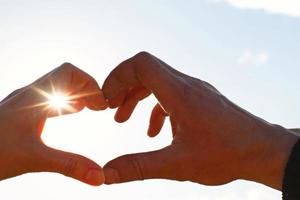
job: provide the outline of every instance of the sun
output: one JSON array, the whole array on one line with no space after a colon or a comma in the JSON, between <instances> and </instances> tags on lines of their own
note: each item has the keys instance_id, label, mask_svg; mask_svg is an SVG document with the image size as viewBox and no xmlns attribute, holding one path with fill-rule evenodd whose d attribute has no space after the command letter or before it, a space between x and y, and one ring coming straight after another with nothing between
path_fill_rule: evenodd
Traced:
<instances>
[{"instance_id":1,"label":"sun","mask_svg":"<svg viewBox=\"0 0 300 200\"><path fill-rule=\"evenodd\" d=\"M70 101L67 95L61 94L50 94L48 97L48 104L49 108L57 110L64 109L68 107L70 102L68 101Z\"/></svg>"},{"instance_id":2,"label":"sun","mask_svg":"<svg viewBox=\"0 0 300 200\"><path fill-rule=\"evenodd\" d=\"M75 96L76 95L71 95L65 92L61 91L53 86L52 82L51 84L51 91L46 91L36 87L34 87L34 89L37 93L38 94L42 96L44 100L41 102L34 104L35 105L26 106L26 108L38 107L42 107L44 111L49 112L47 113L51 116L56 115L61 115L67 113L72 113L77 112L76 108L72 106L77 103L76 99L80 97L79 95Z\"/></svg>"},{"instance_id":3,"label":"sun","mask_svg":"<svg viewBox=\"0 0 300 200\"><path fill-rule=\"evenodd\" d=\"M55 88L51 81L50 83L50 87L51 86L50 90L44 90L40 88L33 86L34 91L36 91L37 95L39 95L42 97L40 102L38 102L32 105L25 106L24 109L37 107L41 107L43 111L47 112L49 117L50 116L54 116L68 114L77 112L81 110L83 108L79 107L81 99L91 95L97 94L94 92L87 92L85 93L81 92L77 92L77 94L70 93L60 89L61 88Z\"/></svg>"},{"instance_id":4,"label":"sun","mask_svg":"<svg viewBox=\"0 0 300 200\"><path fill-rule=\"evenodd\" d=\"M47 98L46 105L46 109L52 113L54 112L58 114L58 115L62 115L64 112L65 111L71 112L75 112L75 109L71 106L72 102L72 97L64 93L61 93L55 90L54 90L50 93L46 93L48 94L44 96Z\"/></svg>"}]
</instances>

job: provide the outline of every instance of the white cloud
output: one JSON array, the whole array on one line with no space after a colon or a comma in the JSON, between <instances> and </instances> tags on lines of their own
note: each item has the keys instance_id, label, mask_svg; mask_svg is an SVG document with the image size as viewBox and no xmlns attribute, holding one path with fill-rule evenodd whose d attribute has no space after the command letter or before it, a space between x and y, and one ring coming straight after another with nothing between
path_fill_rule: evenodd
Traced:
<instances>
[{"instance_id":1,"label":"white cloud","mask_svg":"<svg viewBox=\"0 0 300 200\"><path fill-rule=\"evenodd\" d=\"M208 0L211 2L217 3L221 2L225 2L230 4L238 8L247 9L254 9L263 10L269 13L277 13L284 14L290 16L296 17L300 17L300 0Z\"/></svg>"},{"instance_id":2,"label":"white cloud","mask_svg":"<svg viewBox=\"0 0 300 200\"><path fill-rule=\"evenodd\" d=\"M247 50L243 52L241 56L237 59L237 63L240 65L244 65L251 66L249 65L255 66L264 64L268 62L269 58L269 54L267 52L263 51L256 53L252 51L248 50Z\"/></svg>"}]
</instances>

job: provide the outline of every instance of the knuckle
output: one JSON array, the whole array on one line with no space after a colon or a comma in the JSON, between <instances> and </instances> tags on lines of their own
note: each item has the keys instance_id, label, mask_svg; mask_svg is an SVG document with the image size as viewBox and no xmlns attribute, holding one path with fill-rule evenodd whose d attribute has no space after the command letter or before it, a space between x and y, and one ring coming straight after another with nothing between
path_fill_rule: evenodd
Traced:
<instances>
[{"instance_id":1,"label":"knuckle","mask_svg":"<svg viewBox=\"0 0 300 200\"><path fill-rule=\"evenodd\" d=\"M151 54L149 52L145 51L142 51L138 53L134 56L139 57L151 57Z\"/></svg>"},{"instance_id":2,"label":"knuckle","mask_svg":"<svg viewBox=\"0 0 300 200\"><path fill-rule=\"evenodd\" d=\"M65 62L60 66L65 67L73 67L73 65L69 62Z\"/></svg>"},{"instance_id":3,"label":"knuckle","mask_svg":"<svg viewBox=\"0 0 300 200\"><path fill-rule=\"evenodd\" d=\"M202 81L203 86L209 90L213 92L221 94L220 93L212 84L211 84L205 81Z\"/></svg>"},{"instance_id":4,"label":"knuckle","mask_svg":"<svg viewBox=\"0 0 300 200\"><path fill-rule=\"evenodd\" d=\"M95 78L91 76L90 75L79 68L70 63L66 62L64 63L58 68L65 72L71 73L75 73L75 74L80 76L85 80L90 82L93 86L97 86L97 82Z\"/></svg>"},{"instance_id":5,"label":"knuckle","mask_svg":"<svg viewBox=\"0 0 300 200\"><path fill-rule=\"evenodd\" d=\"M68 62L66 62L62 64L59 68L64 71L71 71L75 69L76 69L76 67L70 63Z\"/></svg>"},{"instance_id":6,"label":"knuckle","mask_svg":"<svg viewBox=\"0 0 300 200\"><path fill-rule=\"evenodd\" d=\"M152 58L152 55L149 53L145 51L142 51L138 53L133 57L138 61L144 61Z\"/></svg>"},{"instance_id":7,"label":"knuckle","mask_svg":"<svg viewBox=\"0 0 300 200\"><path fill-rule=\"evenodd\" d=\"M13 96L23 91L26 87L21 88L17 89L10 94L11 95Z\"/></svg>"},{"instance_id":8,"label":"knuckle","mask_svg":"<svg viewBox=\"0 0 300 200\"><path fill-rule=\"evenodd\" d=\"M5 101L9 99L12 98L20 93L22 93L22 91L26 90L26 87L21 88L17 89L11 93L4 99L2 100Z\"/></svg>"},{"instance_id":9,"label":"knuckle","mask_svg":"<svg viewBox=\"0 0 300 200\"><path fill-rule=\"evenodd\" d=\"M143 165L142 164L142 159L141 155L137 154L136 155L130 156L129 157L129 162L130 162L132 166L134 171L136 172L136 176L137 180L144 180L145 178L144 174L144 170L145 170Z\"/></svg>"},{"instance_id":10,"label":"knuckle","mask_svg":"<svg viewBox=\"0 0 300 200\"><path fill-rule=\"evenodd\" d=\"M125 168L126 170L126 172L122 170L119 173L120 179L123 180L131 181L132 180L143 180L145 179L144 172L144 166L142 165L142 161L140 155L136 154L132 155L129 154L121 156L107 164L105 167L116 168Z\"/></svg>"},{"instance_id":11,"label":"knuckle","mask_svg":"<svg viewBox=\"0 0 300 200\"><path fill-rule=\"evenodd\" d=\"M62 170L64 175L68 176L72 176L70 175L74 174L75 170L77 167L79 163L79 159L75 157L71 157L67 159L66 159Z\"/></svg>"}]
</instances>

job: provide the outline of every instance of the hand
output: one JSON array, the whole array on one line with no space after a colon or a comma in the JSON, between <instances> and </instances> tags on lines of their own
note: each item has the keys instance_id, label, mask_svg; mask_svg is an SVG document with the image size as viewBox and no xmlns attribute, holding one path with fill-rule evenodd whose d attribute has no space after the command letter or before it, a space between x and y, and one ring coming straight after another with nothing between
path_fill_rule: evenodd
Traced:
<instances>
[{"instance_id":1,"label":"hand","mask_svg":"<svg viewBox=\"0 0 300 200\"><path fill-rule=\"evenodd\" d=\"M205 82L179 72L172 68L162 61L148 53L143 52L123 62L110 73L103 85L103 92L108 101L111 108L118 108L115 117L116 122L124 122L129 118L138 102L153 93L159 102L152 111L148 133L149 137L154 137L160 132L166 117L169 117L172 128L173 140L171 144L161 150L122 156L107 163L104 168L105 178L105 183L109 184L148 179L159 178L194 182L209 185L220 185L239 179L244 179L259 182L280 190L284 168L290 152L298 137L288 130L276 125L271 124L249 113L228 100L216 88Z\"/></svg>"},{"instance_id":2,"label":"hand","mask_svg":"<svg viewBox=\"0 0 300 200\"><path fill-rule=\"evenodd\" d=\"M92 185L101 185L104 181L104 175L101 167L94 162L82 156L50 148L43 143L40 137L47 117L53 117L62 114L77 113L85 107L94 110L104 110L107 106L102 93L96 81L90 76L84 72L70 64L66 63L31 84L12 93L0 103L0 180L12 177L29 172L57 172ZM48 96L54 90L58 93L67 94L69 97L69 106L57 109L49 107L47 101L49 101Z\"/></svg>"}]
</instances>

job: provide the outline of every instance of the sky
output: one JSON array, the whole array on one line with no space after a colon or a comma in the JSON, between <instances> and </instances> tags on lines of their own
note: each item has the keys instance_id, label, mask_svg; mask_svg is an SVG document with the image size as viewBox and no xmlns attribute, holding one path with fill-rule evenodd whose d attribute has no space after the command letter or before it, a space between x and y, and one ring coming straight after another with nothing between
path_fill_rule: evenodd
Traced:
<instances>
[{"instance_id":1,"label":"sky","mask_svg":"<svg viewBox=\"0 0 300 200\"><path fill-rule=\"evenodd\" d=\"M222 93L234 102L254 114L272 123L276 123L288 128L300 127L300 94L299 90L300 58L300 3L296 0L160 0L153 1L147 0L75 0L26 0L0 0L0 98L2 99L12 91L28 84L64 62L70 62L93 76L101 85L109 73L117 64L142 50L150 52L180 71L209 82L219 89ZM69 199L76 200L87 199L91 200L102 199L141 199L146 200L155 199L220 200L281 199L281 193L260 184L239 180L223 186L210 187L188 182L180 182L164 180L151 180L108 186L92 187L58 174L50 173L27 174L0 182L0 196L5 200L25 199L38 200ZM157 138L151 139L146 136L150 112L156 101L153 96L139 104L132 117L127 123L119 124L113 121L114 110L99 112L85 110L77 114L55 118L48 120L42 137L46 144L52 147L81 154L94 160L101 165L113 158L124 154L159 149L171 143L171 131L169 122L165 125L161 133Z\"/></svg>"}]
</instances>

